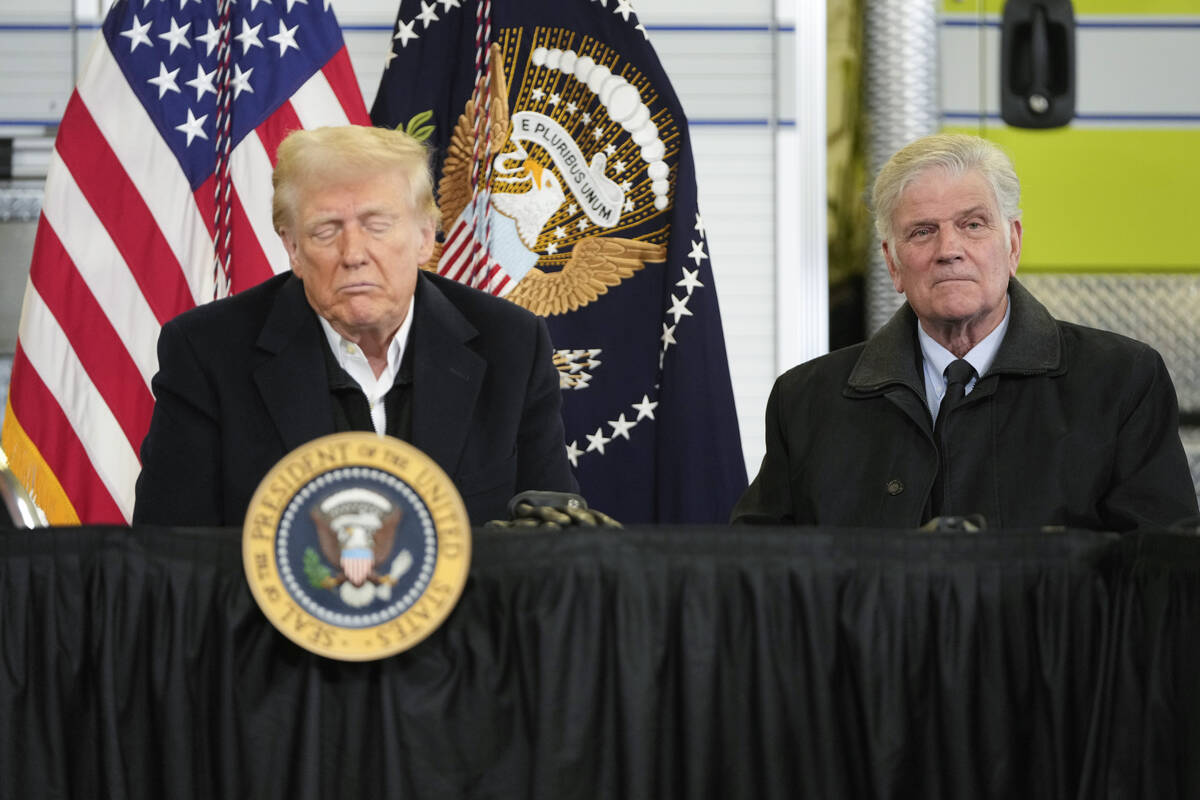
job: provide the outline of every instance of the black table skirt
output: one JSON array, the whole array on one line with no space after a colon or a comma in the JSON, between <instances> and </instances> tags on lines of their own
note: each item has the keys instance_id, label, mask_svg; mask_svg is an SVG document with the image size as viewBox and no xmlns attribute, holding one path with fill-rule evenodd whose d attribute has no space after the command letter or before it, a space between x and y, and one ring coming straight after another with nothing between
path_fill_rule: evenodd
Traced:
<instances>
[{"instance_id":1,"label":"black table skirt","mask_svg":"<svg viewBox=\"0 0 1200 800\"><path fill-rule=\"evenodd\" d=\"M253 602L242 573L239 531L97 528L0 533L0 797L191 798L899 798L1200 798L1200 538L1191 535L1012 532L937 534L828 530L645 529L620 532L523 533L476 531L471 579L446 625L415 649L376 663L341 663L309 654L273 629Z\"/></svg>"}]
</instances>

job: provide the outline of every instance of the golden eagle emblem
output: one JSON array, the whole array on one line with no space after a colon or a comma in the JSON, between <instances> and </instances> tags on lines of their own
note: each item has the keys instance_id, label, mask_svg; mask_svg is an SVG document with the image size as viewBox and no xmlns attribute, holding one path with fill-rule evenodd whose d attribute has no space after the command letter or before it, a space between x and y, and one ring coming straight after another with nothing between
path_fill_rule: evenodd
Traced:
<instances>
[{"instance_id":1,"label":"golden eagle emblem","mask_svg":"<svg viewBox=\"0 0 1200 800\"><path fill-rule=\"evenodd\" d=\"M499 44L491 45L487 136L476 146L475 130L476 99L469 99L452 132L439 185L439 208L446 241L438 244L426 268L500 295L540 316L563 314L584 307L649 264L665 262L667 248L656 241L601 235L602 230L616 227L623 213L632 209L628 181L620 183L609 177L628 167L614 146L599 147L599 137L582 137L596 150L588 159L571 132L595 113L597 126L587 129L601 131L599 121L618 131L615 108L634 122L619 122L628 130L655 130L647 108L630 84L592 61L568 52L538 48L532 60L541 67L551 60L577 98L599 74L609 81L608 102L590 112L574 100L558 100L576 107L572 113L551 115L529 110L510 113L508 81ZM652 139L650 147L630 142L629 164L646 160L654 187L654 208L666 209L667 168L661 157L662 141ZM472 171L485 150L494 160L493 188L485 235L478 234L480 213L472 207ZM487 240L487 259L478 258L480 238ZM539 267L562 263L561 269L547 271ZM534 156L525 145L537 145Z\"/></svg>"}]
</instances>

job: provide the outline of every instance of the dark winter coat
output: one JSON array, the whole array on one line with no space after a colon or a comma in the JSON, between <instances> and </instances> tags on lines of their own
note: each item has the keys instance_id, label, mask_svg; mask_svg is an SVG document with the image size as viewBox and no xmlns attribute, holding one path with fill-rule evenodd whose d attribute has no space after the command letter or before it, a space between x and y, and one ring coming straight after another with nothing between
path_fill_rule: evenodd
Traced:
<instances>
[{"instance_id":1,"label":"dark winter coat","mask_svg":"<svg viewBox=\"0 0 1200 800\"><path fill-rule=\"evenodd\" d=\"M1164 526L1198 514L1196 496L1178 430L1177 396L1160 355L1147 345L1122 336L1056 320L1014 279L1010 284L1011 314L1009 328L990 369L947 420L947 501L942 515L982 514L990 528L1016 528L1052 525L1115 531ZM776 381L766 411L766 453L758 475L734 509L734 522L914 528L928 519L930 493L939 463L925 391L915 314L906 304L869 341L823 356L789 370Z\"/></svg>"},{"instance_id":2,"label":"dark winter coat","mask_svg":"<svg viewBox=\"0 0 1200 800\"><path fill-rule=\"evenodd\" d=\"M143 468L137 483L134 522L200 526L241 525L253 492L270 467L294 448L337 429L322 347L323 331L305 297L302 283L287 273L227 299L195 308L162 326L159 343L159 371L152 382L157 404L141 452ZM515 493L528 489L576 491L577 485L566 459L560 410L561 394L546 323L515 305L423 271L419 276L410 343L413 349L412 443L431 457L455 482L474 524L507 517L506 503Z\"/></svg>"}]
</instances>

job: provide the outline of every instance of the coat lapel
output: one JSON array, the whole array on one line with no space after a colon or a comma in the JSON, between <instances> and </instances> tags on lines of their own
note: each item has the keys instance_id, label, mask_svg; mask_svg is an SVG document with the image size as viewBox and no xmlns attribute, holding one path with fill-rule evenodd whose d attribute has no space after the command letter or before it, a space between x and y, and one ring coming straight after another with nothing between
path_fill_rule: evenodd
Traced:
<instances>
[{"instance_id":1,"label":"coat lapel","mask_svg":"<svg viewBox=\"0 0 1200 800\"><path fill-rule=\"evenodd\" d=\"M966 400L967 403L979 402L997 392L1002 375L1025 376L1048 374L1052 376L1063 374L1066 370L1057 323L1040 302L1014 278L1009 281L1009 295L1011 310L1008 329L987 375L980 379Z\"/></svg>"},{"instance_id":2,"label":"coat lapel","mask_svg":"<svg viewBox=\"0 0 1200 800\"><path fill-rule=\"evenodd\" d=\"M924 389L920 356L916 343L916 316L906 302L879 331L868 340L847 381L847 392L876 394L889 385L900 384L909 388L923 397Z\"/></svg>"},{"instance_id":3,"label":"coat lapel","mask_svg":"<svg viewBox=\"0 0 1200 800\"><path fill-rule=\"evenodd\" d=\"M1058 326L1054 319L1040 302L1014 278L1009 282L1009 295L1012 308L1008 330L988 374L1007 373L1025 375L1048 373L1061 374L1065 369Z\"/></svg>"},{"instance_id":4,"label":"coat lapel","mask_svg":"<svg viewBox=\"0 0 1200 800\"><path fill-rule=\"evenodd\" d=\"M289 275L276 297L256 344L267 357L255 370L254 379L269 415L281 436L286 452L320 436L334 432L332 402L320 347L321 330L303 292L303 284Z\"/></svg>"},{"instance_id":5,"label":"coat lapel","mask_svg":"<svg viewBox=\"0 0 1200 800\"><path fill-rule=\"evenodd\" d=\"M893 316L866 344L848 379L843 395L850 398L866 398L882 394L915 422L922 430L931 431L932 425L924 391L924 383L916 341L916 317L906 302Z\"/></svg>"},{"instance_id":6,"label":"coat lapel","mask_svg":"<svg viewBox=\"0 0 1200 800\"><path fill-rule=\"evenodd\" d=\"M423 273L418 280L412 335L414 377L413 381L412 444L427 454L450 475L454 476L468 433L486 370L486 360L465 344L478 336L478 331Z\"/></svg>"}]
</instances>

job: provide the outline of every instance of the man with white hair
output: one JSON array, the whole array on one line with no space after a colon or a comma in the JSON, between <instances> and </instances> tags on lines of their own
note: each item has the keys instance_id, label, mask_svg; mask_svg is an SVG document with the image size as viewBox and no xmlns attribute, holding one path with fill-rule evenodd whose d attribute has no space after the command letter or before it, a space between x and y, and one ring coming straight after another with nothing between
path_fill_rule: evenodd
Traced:
<instances>
[{"instance_id":1,"label":"man with white hair","mask_svg":"<svg viewBox=\"0 0 1200 800\"><path fill-rule=\"evenodd\" d=\"M940 134L918 140L896 153L880 172L872 191L876 222L892 282L908 302L869 340L798 366L778 378L767 405L767 451L758 474L733 511L734 522L914 528L938 516L982 516L990 527L1015 528L1054 525L1103 530L1162 527L1197 515L1196 495L1179 435L1175 390L1160 355L1145 344L1111 333L1058 321L1015 279L1023 242L1018 179L1007 155L994 144L970 135Z\"/></svg>"},{"instance_id":2,"label":"man with white hair","mask_svg":"<svg viewBox=\"0 0 1200 800\"><path fill-rule=\"evenodd\" d=\"M402 131L348 126L294 131L279 146L274 174L274 224L289 254L292 270L234 296L192 309L163 325L158 344L159 370L152 383L157 404L141 450L142 470L137 486L134 522L188 525L240 525L255 488L268 470L290 450L323 435L352 429L401 437L427 453L454 480L474 524L507 517L507 501L522 490L576 491L563 440L559 379L545 322L512 303L419 269L432 256L437 216L427 149Z\"/></svg>"}]
</instances>

